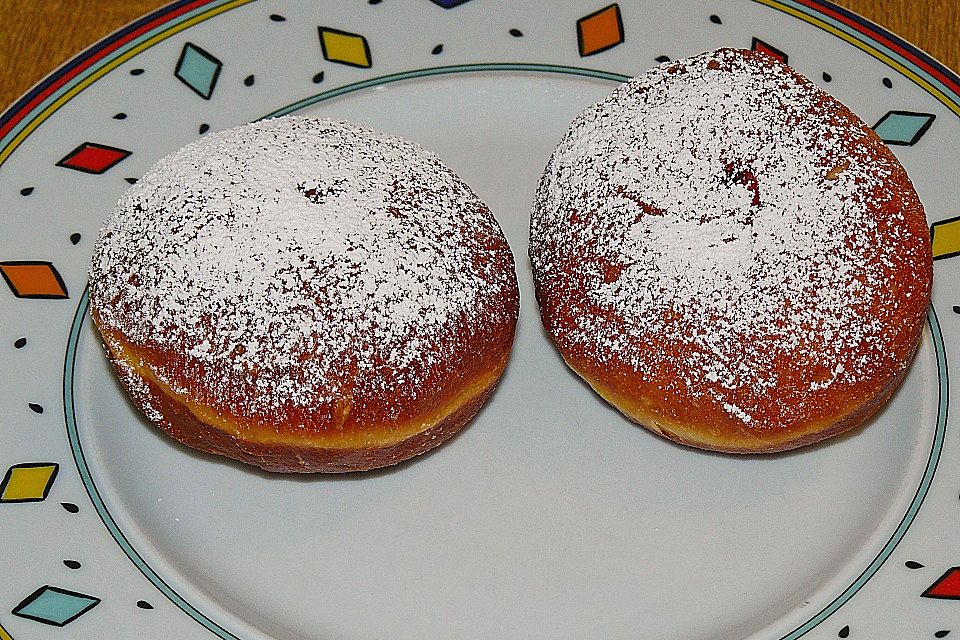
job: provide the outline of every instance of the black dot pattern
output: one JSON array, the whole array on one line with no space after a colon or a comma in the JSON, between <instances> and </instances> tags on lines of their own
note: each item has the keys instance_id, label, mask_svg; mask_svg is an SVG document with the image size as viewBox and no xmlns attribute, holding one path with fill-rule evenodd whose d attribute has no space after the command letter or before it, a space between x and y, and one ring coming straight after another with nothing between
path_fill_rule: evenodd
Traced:
<instances>
[{"instance_id":1,"label":"black dot pattern","mask_svg":"<svg viewBox=\"0 0 960 640\"><path fill-rule=\"evenodd\" d=\"M113 119L119 120L123 120L127 118L128 117L126 113L122 112L118 112L113 116Z\"/></svg>"},{"instance_id":2,"label":"black dot pattern","mask_svg":"<svg viewBox=\"0 0 960 640\"><path fill-rule=\"evenodd\" d=\"M253 86L255 82L255 77L252 73L244 79L243 84L248 87Z\"/></svg>"},{"instance_id":3,"label":"black dot pattern","mask_svg":"<svg viewBox=\"0 0 960 640\"><path fill-rule=\"evenodd\" d=\"M715 24L722 24L722 21L719 16L718 16L714 14L709 16L710 23L711 22Z\"/></svg>"},{"instance_id":4,"label":"black dot pattern","mask_svg":"<svg viewBox=\"0 0 960 640\"><path fill-rule=\"evenodd\" d=\"M668 62L671 60L669 56L664 55L660 55L655 58L655 61L662 63Z\"/></svg>"},{"instance_id":5,"label":"black dot pattern","mask_svg":"<svg viewBox=\"0 0 960 640\"><path fill-rule=\"evenodd\" d=\"M850 634L850 630L849 625L847 625L840 629L838 633L838 637L843 638L847 638Z\"/></svg>"},{"instance_id":6,"label":"black dot pattern","mask_svg":"<svg viewBox=\"0 0 960 640\"><path fill-rule=\"evenodd\" d=\"M320 71L312 77L312 81L314 84L318 84L324 80L324 72Z\"/></svg>"},{"instance_id":7,"label":"black dot pattern","mask_svg":"<svg viewBox=\"0 0 960 640\"><path fill-rule=\"evenodd\" d=\"M38 414L42 414L44 411L43 407L39 404L35 403L28 403L29 408L34 412Z\"/></svg>"},{"instance_id":8,"label":"black dot pattern","mask_svg":"<svg viewBox=\"0 0 960 640\"><path fill-rule=\"evenodd\" d=\"M438 44L433 48L431 52L433 55L437 55L441 53L443 50L443 44Z\"/></svg>"},{"instance_id":9,"label":"black dot pattern","mask_svg":"<svg viewBox=\"0 0 960 640\"><path fill-rule=\"evenodd\" d=\"M147 601L143 600L139 600L136 604L138 605L136 606L142 609L149 610L150 610L154 609L153 605L151 604Z\"/></svg>"},{"instance_id":10,"label":"black dot pattern","mask_svg":"<svg viewBox=\"0 0 960 640\"><path fill-rule=\"evenodd\" d=\"M202 135L203 134L207 132L210 128L209 124L205 123L203 123L199 126L198 131L198 133Z\"/></svg>"},{"instance_id":11,"label":"black dot pattern","mask_svg":"<svg viewBox=\"0 0 960 640\"><path fill-rule=\"evenodd\" d=\"M523 34L519 29L513 28L509 30L510 35L516 38L523 37Z\"/></svg>"},{"instance_id":12,"label":"black dot pattern","mask_svg":"<svg viewBox=\"0 0 960 640\"><path fill-rule=\"evenodd\" d=\"M831 82L832 80L832 76L828 73L823 71L822 75L822 79L826 82Z\"/></svg>"},{"instance_id":13,"label":"black dot pattern","mask_svg":"<svg viewBox=\"0 0 960 640\"><path fill-rule=\"evenodd\" d=\"M21 337L14 342L14 346L16 349L20 349L27 345L27 340L25 337Z\"/></svg>"},{"instance_id":14,"label":"black dot pattern","mask_svg":"<svg viewBox=\"0 0 960 640\"><path fill-rule=\"evenodd\" d=\"M130 75L134 76L138 76L144 74L145 70L141 68L137 68L130 70Z\"/></svg>"},{"instance_id":15,"label":"black dot pattern","mask_svg":"<svg viewBox=\"0 0 960 640\"><path fill-rule=\"evenodd\" d=\"M888 77L884 77L882 80L882 84L887 88L892 88L893 84L892 85L892 80Z\"/></svg>"},{"instance_id":16,"label":"black dot pattern","mask_svg":"<svg viewBox=\"0 0 960 640\"><path fill-rule=\"evenodd\" d=\"M67 560L63 560L63 564L68 568L74 570L81 568L81 563L75 560L65 559Z\"/></svg>"},{"instance_id":17,"label":"black dot pattern","mask_svg":"<svg viewBox=\"0 0 960 640\"><path fill-rule=\"evenodd\" d=\"M30 195L34 192L34 187L30 186L32 187L26 187L21 189L20 191L20 195L25 197Z\"/></svg>"},{"instance_id":18,"label":"black dot pattern","mask_svg":"<svg viewBox=\"0 0 960 640\"><path fill-rule=\"evenodd\" d=\"M282 22L286 21L286 19L283 15L277 14L271 14L269 17L271 21L278 22Z\"/></svg>"},{"instance_id":19,"label":"black dot pattern","mask_svg":"<svg viewBox=\"0 0 960 640\"><path fill-rule=\"evenodd\" d=\"M127 177L129 178L125 178L125 181L130 184L136 184L138 181L138 179L133 177Z\"/></svg>"},{"instance_id":20,"label":"black dot pattern","mask_svg":"<svg viewBox=\"0 0 960 640\"><path fill-rule=\"evenodd\" d=\"M904 563L908 569L917 569L924 568L924 565L920 563L915 561L909 560Z\"/></svg>"},{"instance_id":21,"label":"black dot pattern","mask_svg":"<svg viewBox=\"0 0 960 640\"><path fill-rule=\"evenodd\" d=\"M61 502L60 505L68 512L74 514L79 512L79 508L76 504L68 502Z\"/></svg>"},{"instance_id":22,"label":"black dot pattern","mask_svg":"<svg viewBox=\"0 0 960 640\"><path fill-rule=\"evenodd\" d=\"M939 630L934 633L934 637L937 638L943 638L950 634L950 630Z\"/></svg>"},{"instance_id":23,"label":"black dot pattern","mask_svg":"<svg viewBox=\"0 0 960 640\"><path fill-rule=\"evenodd\" d=\"M77 233L72 233L74 234L71 234L69 239L70 239L71 244L75 245L79 243L81 239L81 234Z\"/></svg>"}]
</instances>

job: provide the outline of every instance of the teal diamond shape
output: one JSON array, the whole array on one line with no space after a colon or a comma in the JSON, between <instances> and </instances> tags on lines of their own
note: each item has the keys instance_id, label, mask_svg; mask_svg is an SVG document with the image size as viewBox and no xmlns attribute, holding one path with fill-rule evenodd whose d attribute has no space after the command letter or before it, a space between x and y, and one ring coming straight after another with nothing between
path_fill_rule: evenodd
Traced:
<instances>
[{"instance_id":1,"label":"teal diamond shape","mask_svg":"<svg viewBox=\"0 0 960 640\"><path fill-rule=\"evenodd\" d=\"M211 97L222 67L222 62L213 55L196 45L188 42L183 48L175 70L175 76L200 96L207 100Z\"/></svg>"},{"instance_id":2,"label":"teal diamond shape","mask_svg":"<svg viewBox=\"0 0 960 640\"><path fill-rule=\"evenodd\" d=\"M905 111L889 111L872 127L879 137L888 144L912 146L923 136L930 127L935 118L934 114Z\"/></svg>"},{"instance_id":3,"label":"teal diamond shape","mask_svg":"<svg viewBox=\"0 0 960 640\"><path fill-rule=\"evenodd\" d=\"M85 613L98 604L101 600L95 597L51 586L45 585L34 592L13 609L12 614L24 618L55 626L62 627Z\"/></svg>"}]
</instances>

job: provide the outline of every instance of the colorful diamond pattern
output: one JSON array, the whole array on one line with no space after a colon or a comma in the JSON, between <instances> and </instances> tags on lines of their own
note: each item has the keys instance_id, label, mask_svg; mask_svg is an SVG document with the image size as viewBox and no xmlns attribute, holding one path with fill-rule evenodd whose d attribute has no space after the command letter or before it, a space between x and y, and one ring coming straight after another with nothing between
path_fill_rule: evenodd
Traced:
<instances>
[{"instance_id":1,"label":"colorful diamond pattern","mask_svg":"<svg viewBox=\"0 0 960 640\"><path fill-rule=\"evenodd\" d=\"M52 263L43 261L8 261L0 263L0 274L17 298L64 299L69 297L66 287L59 273Z\"/></svg>"},{"instance_id":2,"label":"colorful diamond pattern","mask_svg":"<svg viewBox=\"0 0 960 640\"><path fill-rule=\"evenodd\" d=\"M62 627L76 619L97 605L102 600L92 596L55 587L46 584L26 598L12 611L13 615L55 626Z\"/></svg>"},{"instance_id":3,"label":"colorful diamond pattern","mask_svg":"<svg viewBox=\"0 0 960 640\"><path fill-rule=\"evenodd\" d=\"M46 498L58 472L59 465L55 463L23 463L9 467L0 485L0 503L19 502L37 502L42 501Z\"/></svg>"},{"instance_id":4,"label":"colorful diamond pattern","mask_svg":"<svg viewBox=\"0 0 960 640\"><path fill-rule=\"evenodd\" d=\"M922 597L941 599L945 599L960 600L960 567L953 567L948 570L922 594Z\"/></svg>"},{"instance_id":5,"label":"colorful diamond pattern","mask_svg":"<svg viewBox=\"0 0 960 640\"><path fill-rule=\"evenodd\" d=\"M368 68L373 64L370 50L367 40L361 35L324 27L318 27L319 34L323 55L326 60L357 67Z\"/></svg>"},{"instance_id":6,"label":"colorful diamond pattern","mask_svg":"<svg viewBox=\"0 0 960 640\"><path fill-rule=\"evenodd\" d=\"M13 609L13 615L61 628L89 611L101 602L100 598L45 584L28 596ZM0 263L0 273L14 294L22 298L68 298L66 286L51 262L9 261ZM44 501L49 493L58 472L59 465L55 463L23 463L9 467L0 485L0 503ZM624 30L619 5L611 4L576 21L580 57L592 56L624 42ZM220 60L195 44L186 42L177 63L174 76L207 101L211 98L222 68ZM372 58L368 42L363 35L318 26L324 58L329 61L362 68L371 68ZM912 146L920 140L935 120L935 114L904 111L888 111L872 129L887 144ZM102 174L130 155L130 151L86 141L57 162L57 166L93 174ZM960 217L935 223L931 227L932 249L934 260L960 255ZM960 567L951 567L921 594L926 598L960 600ZM787 63L787 54L754 36L751 47ZM448 9L464 4L470 0L430 0L436 5ZM153 607L141 600L137 605L144 609ZM849 627L844 627L839 634L844 637L849 634Z\"/></svg>"},{"instance_id":7,"label":"colorful diamond pattern","mask_svg":"<svg viewBox=\"0 0 960 640\"><path fill-rule=\"evenodd\" d=\"M616 46L624 41L624 30L619 6L615 3L579 19L576 24L580 57L591 56Z\"/></svg>"},{"instance_id":8,"label":"colorful diamond pattern","mask_svg":"<svg viewBox=\"0 0 960 640\"><path fill-rule=\"evenodd\" d=\"M72 169L86 173L97 174L103 173L130 155L130 151L96 143L84 142L55 164L59 166Z\"/></svg>"},{"instance_id":9,"label":"colorful diamond pattern","mask_svg":"<svg viewBox=\"0 0 960 640\"><path fill-rule=\"evenodd\" d=\"M935 118L935 114L905 111L889 111L872 127L879 137L885 142L889 144L908 146L915 145L931 126Z\"/></svg>"},{"instance_id":10,"label":"colorful diamond pattern","mask_svg":"<svg viewBox=\"0 0 960 640\"><path fill-rule=\"evenodd\" d=\"M788 55L782 51L766 42L753 36L751 46L752 50L761 52L776 58L784 64L787 64Z\"/></svg>"},{"instance_id":11,"label":"colorful diamond pattern","mask_svg":"<svg viewBox=\"0 0 960 640\"><path fill-rule=\"evenodd\" d=\"M222 62L210 53L196 45L188 42L184 45L175 69L175 76L196 93L203 98L209 100L212 95L222 68Z\"/></svg>"}]
</instances>

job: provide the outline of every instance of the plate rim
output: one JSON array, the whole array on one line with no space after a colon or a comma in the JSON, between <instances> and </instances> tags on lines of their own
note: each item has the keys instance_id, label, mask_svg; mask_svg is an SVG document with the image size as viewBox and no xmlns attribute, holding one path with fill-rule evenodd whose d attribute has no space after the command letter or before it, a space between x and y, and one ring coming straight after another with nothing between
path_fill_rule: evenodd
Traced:
<instances>
[{"instance_id":1,"label":"plate rim","mask_svg":"<svg viewBox=\"0 0 960 640\"><path fill-rule=\"evenodd\" d=\"M77 350L81 332L89 314L89 290L85 287L72 322L64 361L63 398L67 434L73 458L85 489L98 515L112 537L147 580L182 611L223 640L242 640L187 601L154 570L126 537L107 507L99 491L83 451L76 416L73 384ZM926 497L939 464L945 437L949 400L949 383L945 347L936 311L931 304L927 313L927 323L935 351L937 375L937 407L935 427L931 446L918 487L898 525L877 554L860 574L829 603L791 631L781 636L779 640L796 640L821 624L853 597L876 573L892 554L912 524Z\"/></svg>"},{"instance_id":2,"label":"plate rim","mask_svg":"<svg viewBox=\"0 0 960 640\"><path fill-rule=\"evenodd\" d=\"M105 74L159 42L194 25L257 0L179 0L154 11L103 38L58 67L0 114L0 167L7 161L25 139L58 109ZM897 71L960 117L960 76L915 45L859 15L825 0L748 0L802 20L845 41ZM900 524L881 552L860 576L826 607L779 640L793 640L807 633L835 612L869 580L899 543L923 502L939 461L949 406L949 387L945 347L936 313L932 304L927 314L937 358L939 400L934 441L921 484ZM426 68L374 78L315 94L262 117L279 116L355 90L416 77L476 71L535 71L560 73L623 81L627 76L584 67L501 63ZM64 362L63 380L65 419L71 451L87 493L108 530L132 561L133 557L117 536L124 536L113 522L98 496L80 451L72 402L72 367L77 339L88 302L86 287L74 315ZM240 640L167 588L202 619L198 619L161 588L179 608L222 638ZM147 564L148 573L134 560L141 572L157 587L154 577L163 582ZM11 637L0 623L0 640Z\"/></svg>"}]
</instances>

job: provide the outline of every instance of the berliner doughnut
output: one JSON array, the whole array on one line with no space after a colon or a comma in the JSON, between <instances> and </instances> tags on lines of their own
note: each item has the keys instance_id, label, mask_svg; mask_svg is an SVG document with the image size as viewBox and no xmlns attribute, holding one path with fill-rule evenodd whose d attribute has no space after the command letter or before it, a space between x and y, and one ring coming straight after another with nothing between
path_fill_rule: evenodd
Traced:
<instances>
[{"instance_id":1,"label":"berliner doughnut","mask_svg":"<svg viewBox=\"0 0 960 640\"><path fill-rule=\"evenodd\" d=\"M628 418L667 438L691 446L727 452L775 452L815 442L861 424L880 408L903 378L920 339L931 290L932 258L923 207L904 169L876 134L846 107L780 61L759 52L723 49L659 66L625 84L577 116L549 160L538 187L531 220L530 252L542 322L568 365Z\"/></svg>"},{"instance_id":2,"label":"berliner doughnut","mask_svg":"<svg viewBox=\"0 0 960 640\"><path fill-rule=\"evenodd\" d=\"M211 134L166 157L123 195L99 234L90 271L90 306L108 358L132 400L155 425L188 446L280 472L338 472L370 469L393 464L437 446L463 427L489 396L507 365L518 315L519 293L512 255L499 225L474 192L435 156L412 143L351 123L285 116Z\"/></svg>"}]
</instances>

